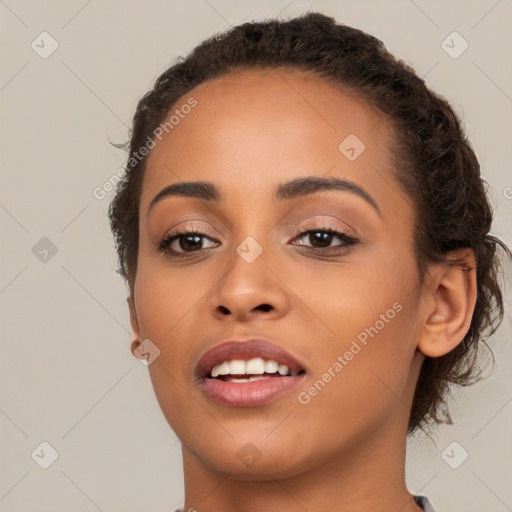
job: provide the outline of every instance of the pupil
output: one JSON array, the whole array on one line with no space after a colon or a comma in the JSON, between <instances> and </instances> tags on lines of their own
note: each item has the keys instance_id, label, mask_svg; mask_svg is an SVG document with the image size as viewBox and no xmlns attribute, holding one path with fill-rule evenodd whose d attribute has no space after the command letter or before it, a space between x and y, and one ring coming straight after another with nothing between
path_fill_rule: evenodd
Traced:
<instances>
[{"instance_id":1,"label":"pupil","mask_svg":"<svg viewBox=\"0 0 512 512\"><path fill-rule=\"evenodd\" d=\"M310 241L314 247L315 243L316 242L320 242L320 246L324 247L325 246L329 247L332 235L331 233L320 232L310 233Z\"/></svg>"}]
</instances>

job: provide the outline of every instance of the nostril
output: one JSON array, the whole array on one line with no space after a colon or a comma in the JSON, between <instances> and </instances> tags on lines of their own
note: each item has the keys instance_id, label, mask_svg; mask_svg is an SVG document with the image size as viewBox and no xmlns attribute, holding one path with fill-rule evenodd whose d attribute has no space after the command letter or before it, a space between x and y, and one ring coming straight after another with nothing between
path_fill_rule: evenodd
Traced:
<instances>
[{"instance_id":1,"label":"nostril","mask_svg":"<svg viewBox=\"0 0 512 512\"><path fill-rule=\"evenodd\" d=\"M254 308L254 309L258 309L267 312L271 310L272 310L272 306L268 304L260 304L260 305ZM226 315L230 314L230 310L224 306L220 305L219 307L218 305L218 310L222 313Z\"/></svg>"}]
</instances>

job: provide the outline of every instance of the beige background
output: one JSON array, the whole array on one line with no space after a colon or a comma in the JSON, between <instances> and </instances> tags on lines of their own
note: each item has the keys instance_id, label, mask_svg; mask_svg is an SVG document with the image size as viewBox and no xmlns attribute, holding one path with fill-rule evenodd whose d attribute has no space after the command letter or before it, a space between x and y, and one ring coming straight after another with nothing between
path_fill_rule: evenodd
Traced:
<instances>
[{"instance_id":1,"label":"beige background","mask_svg":"<svg viewBox=\"0 0 512 512\"><path fill-rule=\"evenodd\" d=\"M183 484L179 442L167 425L155 399L146 367L135 360L128 349L131 341L124 283L115 271L116 261L106 215L111 192L101 201L92 194L124 164L125 155L108 144L125 140L137 101L172 60L213 33L244 21L278 15L289 17L309 9L323 12L380 37L393 52L409 61L427 82L451 101L463 119L480 160L496 212L494 233L512 246L512 68L512 0L450 1L240 1L217 0L169 1L54 1L0 0L1 40L0 107L2 113L0 219L2 238L0 286L1 326L0 397L0 512L170 511L183 501ZM512 510L512 451L511 320L509 307L502 328L492 341L498 365L489 380L459 393L451 408L457 425L440 429L432 441L422 438L410 442L406 476L411 491L429 496L438 512L503 512ZM467 50L455 60L444 51L440 43L455 30L470 44ZM45 60L30 45L45 30L60 46ZM467 450L469 458L455 470L440 455L455 440L455 457ZM38 446L45 440L58 452L58 459L46 470L34 461L50 460L51 448ZM58 251L44 262L33 253L44 249L50 239Z\"/></svg>"}]
</instances>

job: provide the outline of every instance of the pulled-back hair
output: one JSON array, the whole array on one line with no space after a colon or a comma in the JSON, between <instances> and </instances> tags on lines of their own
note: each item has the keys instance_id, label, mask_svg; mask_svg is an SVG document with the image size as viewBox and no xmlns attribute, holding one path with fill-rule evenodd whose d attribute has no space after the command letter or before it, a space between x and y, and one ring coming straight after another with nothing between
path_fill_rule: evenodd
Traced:
<instances>
[{"instance_id":1,"label":"pulled-back hair","mask_svg":"<svg viewBox=\"0 0 512 512\"><path fill-rule=\"evenodd\" d=\"M274 69L279 67L311 73L343 88L354 91L371 105L384 113L393 133L392 162L405 196L414 206L416 216L414 247L420 283L423 283L429 263L436 262L465 265L447 256L450 251L460 248L472 248L476 259L477 299L469 329L463 340L448 354L435 358L425 357L414 395L409 424L409 433L440 423L452 423L446 403L451 384L466 386L481 378L481 368L476 358L487 338L496 331L503 318L503 296L498 282L500 266L497 251L499 246L510 259L512 254L504 243L490 234L493 212L486 196L486 184L481 177L479 163L456 114L444 98L429 89L408 64L390 54L380 40L362 31L336 22L333 18L317 13L308 13L299 17L284 21L274 19L242 24L206 39L187 56L178 58L156 81L153 88L139 101L134 117L129 146L128 166L110 205L109 217L119 259L118 271L128 283L132 295L136 275L139 237L139 207L141 188L147 157L140 158L138 151L150 139L180 98L205 81L233 71L255 68Z\"/></svg>"}]
</instances>

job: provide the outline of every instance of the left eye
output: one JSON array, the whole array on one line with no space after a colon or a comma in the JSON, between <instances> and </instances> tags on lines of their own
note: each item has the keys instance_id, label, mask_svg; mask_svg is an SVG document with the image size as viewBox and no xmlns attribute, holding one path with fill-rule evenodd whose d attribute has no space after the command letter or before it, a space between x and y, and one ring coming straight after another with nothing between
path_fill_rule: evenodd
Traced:
<instances>
[{"instance_id":1,"label":"left eye","mask_svg":"<svg viewBox=\"0 0 512 512\"><path fill-rule=\"evenodd\" d=\"M348 247L357 243L356 239L342 232L331 229L311 229L306 231L302 231L301 235L297 238L300 240L305 238L313 245L307 245L303 243L298 244L306 247L318 248L319 249L332 248L331 243L336 237L342 242L333 247Z\"/></svg>"}]
</instances>

